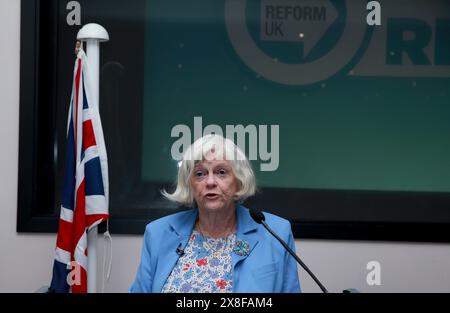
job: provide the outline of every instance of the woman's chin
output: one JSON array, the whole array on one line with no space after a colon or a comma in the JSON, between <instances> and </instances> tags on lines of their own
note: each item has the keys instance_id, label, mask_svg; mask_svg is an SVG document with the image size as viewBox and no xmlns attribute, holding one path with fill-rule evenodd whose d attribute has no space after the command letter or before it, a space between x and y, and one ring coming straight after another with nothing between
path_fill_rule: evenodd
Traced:
<instances>
[{"instance_id":1,"label":"woman's chin","mask_svg":"<svg viewBox=\"0 0 450 313\"><path fill-rule=\"evenodd\" d=\"M208 201L204 202L204 206L203 206L206 210L217 211L215 210L220 210L224 208L224 204L220 201L216 201L218 200L214 201Z\"/></svg>"},{"instance_id":2,"label":"woman's chin","mask_svg":"<svg viewBox=\"0 0 450 313\"><path fill-rule=\"evenodd\" d=\"M212 204L206 204L205 207L206 210L215 211L217 211L223 208L223 206L219 204L215 203L210 203Z\"/></svg>"}]
</instances>

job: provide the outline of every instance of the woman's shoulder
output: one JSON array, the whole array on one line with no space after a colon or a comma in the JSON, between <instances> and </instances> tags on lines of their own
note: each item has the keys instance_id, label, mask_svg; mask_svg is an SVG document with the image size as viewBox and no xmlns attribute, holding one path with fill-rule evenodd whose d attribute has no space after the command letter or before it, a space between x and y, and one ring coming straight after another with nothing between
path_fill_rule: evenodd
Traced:
<instances>
[{"instance_id":1,"label":"woman's shoulder","mask_svg":"<svg viewBox=\"0 0 450 313\"><path fill-rule=\"evenodd\" d=\"M184 221L193 217L196 213L194 209L185 210L180 212L173 213L163 217L157 219L150 222L146 225L146 232L151 232L153 233L163 231L169 229L173 227L177 228L179 225L183 225Z\"/></svg>"},{"instance_id":2,"label":"woman's shoulder","mask_svg":"<svg viewBox=\"0 0 450 313\"><path fill-rule=\"evenodd\" d=\"M264 215L266 223L273 229L279 231L289 231L291 230L291 226L290 221L286 219L275 214L266 212L267 211L261 211ZM243 206L240 207L246 211L249 211L249 209Z\"/></svg>"},{"instance_id":3,"label":"woman's shoulder","mask_svg":"<svg viewBox=\"0 0 450 313\"><path fill-rule=\"evenodd\" d=\"M289 233L291 230L291 225L290 221L284 218L274 214L266 212L264 212L264 214L266 218L266 223L273 229L278 232L285 232Z\"/></svg>"},{"instance_id":4,"label":"woman's shoulder","mask_svg":"<svg viewBox=\"0 0 450 313\"><path fill-rule=\"evenodd\" d=\"M266 222L270 228L284 240L287 242L292 235L292 227L290 221L275 214L264 212ZM267 236L269 234L268 233L265 229L264 232Z\"/></svg>"}]
</instances>

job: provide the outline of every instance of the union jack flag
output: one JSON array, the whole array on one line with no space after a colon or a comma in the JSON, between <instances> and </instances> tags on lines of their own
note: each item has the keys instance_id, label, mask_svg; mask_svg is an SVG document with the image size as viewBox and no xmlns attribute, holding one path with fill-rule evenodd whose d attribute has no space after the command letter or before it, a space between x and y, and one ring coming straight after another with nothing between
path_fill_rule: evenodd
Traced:
<instances>
[{"instance_id":1,"label":"union jack flag","mask_svg":"<svg viewBox=\"0 0 450 313\"><path fill-rule=\"evenodd\" d=\"M75 62L73 85L68 120L65 171L60 215L52 280L50 288L56 292L69 292L80 293L87 292L87 231L96 225L109 218L108 207L108 172L107 157L97 100L93 98L91 78L88 60L84 51L80 49ZM71 277L74 275L81 274L76 277Z\"/></svg>"}]
</instances>

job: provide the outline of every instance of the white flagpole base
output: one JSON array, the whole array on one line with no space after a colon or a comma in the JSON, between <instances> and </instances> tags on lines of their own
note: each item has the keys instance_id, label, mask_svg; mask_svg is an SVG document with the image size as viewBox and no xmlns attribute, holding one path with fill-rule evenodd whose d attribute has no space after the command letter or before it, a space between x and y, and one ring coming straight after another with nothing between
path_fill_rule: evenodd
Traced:
<instances>
[{"instance_id":1,"label":"white flagpole base","mask_svg":"<svg viewBox=\"0 0 450 313\"><path fill-rule=\"evenodd\" d=\"M88 231L87 241L88 243L88 247L87 278L87 287L88 293L97 293L97 250L98 232L98 228L99 227L95 226Z\"/></svg>"}]
</instances>

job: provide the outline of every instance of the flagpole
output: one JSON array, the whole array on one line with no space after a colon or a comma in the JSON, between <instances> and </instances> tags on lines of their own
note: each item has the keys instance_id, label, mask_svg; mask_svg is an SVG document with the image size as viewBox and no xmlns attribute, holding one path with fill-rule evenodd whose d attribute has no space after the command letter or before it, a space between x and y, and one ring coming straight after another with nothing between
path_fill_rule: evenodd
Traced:
<instances>
[{"instance_id":1,"label":"flagpole","mask_svg":"<svg viewBox=\"0 0 450 313\"><path fill-rule=\"evenodd\" d=\"M109 40L109 35L105 28L98 24L92 23L83 26L77 34L77 39L86 42L86 54L88 55L93 88L92 93L94 104L99 110L99 79L100 57L100 43L105 42ZM87 283L88 293L97 293L97 251L98 231L98 227L94 225L88 232L87 243L88 241Z\"/></svg>"}]
</instances>

